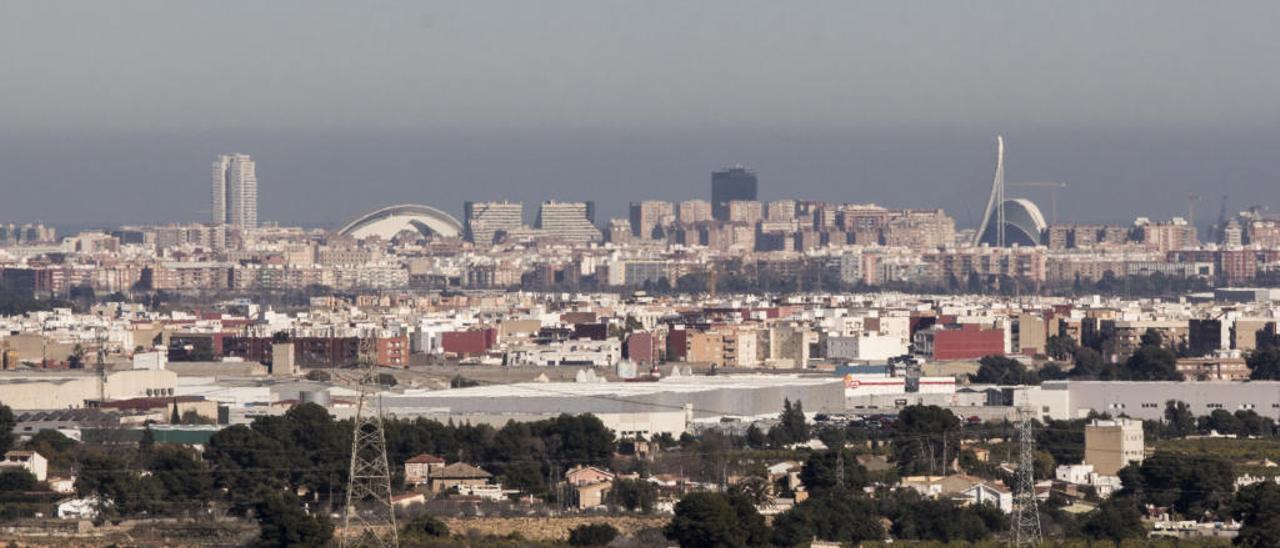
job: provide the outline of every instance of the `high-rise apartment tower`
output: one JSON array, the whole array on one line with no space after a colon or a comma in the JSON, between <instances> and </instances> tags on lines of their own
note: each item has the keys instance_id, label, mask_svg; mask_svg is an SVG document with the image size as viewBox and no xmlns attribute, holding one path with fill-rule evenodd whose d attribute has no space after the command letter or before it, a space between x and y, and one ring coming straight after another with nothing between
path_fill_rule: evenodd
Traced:
<instances>
[{"instance_id":1,"label":"high-rise apartment tower","mask_svg":"<svg viewBox=\"0 0 1280 548\"><path fill-rule=\"evenodd\" d=\"M467 239L479 244L492 244L498 231L511 233L523 227L523 204L516 202L469 202L464 202L464 226L466 231Z\"/></svg>"},{"instance_id":2,"label":"high-rise apartment tower","mask_svg":"<svg viewBox=\"0 0 1280 548\"><path fill-rule=\"evenodd\" d=\"M218 156L212 167L212 223L232 225L244 228L256 228L258 223L257 208L257 182L254 162L248 154L225 154Z\"/></svg>"},{"instance_id":3,"label":"high-rise apartment tower","mask_svg":"<svg viewBox=\"0 0 1280 548\"><path fill-rule=\"evenodd\" d=\"M548 201L542 203L537 219L536 228L543 230L548 236L564 242L582 244L592 242L599 242L602 238L600 230L594 226L594 202L566 202Z\"/></svg>"},{"instance_id":4,"label":"high-rise apartment tower","mask_svg":"<svg viewBox=\"0 0 1280 548\"><path fill-rule=\"evenodd\" d=\"M729 219L729 202L734 201L753 201L757 199L758 181L755 173L739 165L712 173L711 200L713 217L718 220L725 221Z\"/></svg>"}]
</instances>

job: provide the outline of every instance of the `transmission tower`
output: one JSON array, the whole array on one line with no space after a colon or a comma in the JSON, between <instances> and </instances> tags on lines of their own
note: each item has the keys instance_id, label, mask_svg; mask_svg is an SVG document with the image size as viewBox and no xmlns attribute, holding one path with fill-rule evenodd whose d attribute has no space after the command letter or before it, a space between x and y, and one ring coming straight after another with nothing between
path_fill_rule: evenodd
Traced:
<instances>
[{"instance_id":1,"label":"transmission tower","mask_svg":"<svg viewBox=\"0 0 1280 548\"><path fill-rule=\"evenodd\" d=\"M1039 544L1042 538L1036 498L1034 474L1034 434L1032 425L1033 413L1030 409L1023 408L1019 410L1018 436L1020 449L1012 524L1014 533L1013 546L1018 548L1035 546Z\"/></svg>"},{"instance_id":2,"label":"transmission tower","mask_svg":"<svg viewBox=\"0 0 1280 548\"><path fill-rule=\"evenodd\" d=\"M391 496L390 475L383 423L382 399L378 385L376 362L368 357L361 357L360 367L362 374L359 384L360 395L354 420L352 449L341 542L342 547L368 546L381 547L398 547L398 535Z\"/></svg>"}]
</instances>

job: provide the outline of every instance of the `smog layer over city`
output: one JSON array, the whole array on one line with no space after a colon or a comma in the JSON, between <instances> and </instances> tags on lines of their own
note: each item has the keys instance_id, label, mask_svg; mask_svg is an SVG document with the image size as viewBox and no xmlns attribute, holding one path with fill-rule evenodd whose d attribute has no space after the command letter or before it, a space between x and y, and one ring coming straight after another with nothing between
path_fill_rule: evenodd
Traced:
<instances>
[{"instance_id":1,"label":"smog layer over city","mask_svg":"<svg viewBox=\"0 0 1280 548\"><path fill-rule=\"evenodd\" d=\"M1280 33L1280 3L1256 1L850 2L501 0L416 2L75 1L8 3L0 11L0 541L12 546L508 547L1280 546Z\"/></svg>"}]
</instances>

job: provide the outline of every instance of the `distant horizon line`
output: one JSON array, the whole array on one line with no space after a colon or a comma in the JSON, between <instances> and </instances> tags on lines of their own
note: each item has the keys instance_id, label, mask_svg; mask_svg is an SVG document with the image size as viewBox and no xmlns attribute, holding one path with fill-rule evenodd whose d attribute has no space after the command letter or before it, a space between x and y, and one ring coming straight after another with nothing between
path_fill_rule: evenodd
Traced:
<instances>
[{"instance_id":1,"label":"distant horizon line","mask_svg":"<svg viewBox=\"0 0 1280 548\"><path fill-rule=\"evenodd\" d=\"M747 131L770 132L807 132L830 133L863 132L912 133L924 131L999 133L1022 132L1077 132L1100 131L1149 132L1184 131L1225 132L1280 131L1280 120L1251 120L1241 123L1188 124L1184 123L1096 125L1092 124L1026 125L1015 123L994 123L989 125L961 124L842 124L822 125L752 124L680 126L616 125L542 125L518 126L496 125L444 126L385 126L379 125L336 127L330 126L281 126L263 127L235 126L194 128L184 127L124 128L116 127L0 128L0 138L29 138L52 137L67 138L69 134L89 138L111 135L168 136L177 135L193 137L210 134L231 133L251 133L265 135L308 133L364 133L407 134L472 133L488 135L500 134L523 135L542 133L599 133L622 134L633 132L643 134L668 133L714 133Z\"/></svg>"}]
</instances>

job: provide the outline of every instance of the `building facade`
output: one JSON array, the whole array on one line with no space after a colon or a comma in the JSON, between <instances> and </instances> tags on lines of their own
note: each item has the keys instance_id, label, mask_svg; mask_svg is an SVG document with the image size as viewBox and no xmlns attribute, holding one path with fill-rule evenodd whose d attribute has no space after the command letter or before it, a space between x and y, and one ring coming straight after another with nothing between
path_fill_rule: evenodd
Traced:
<instances>
[{"instance_id":1,"label":"building facade","mask_svg":"<svg viewBox=\"0 0 1280 548\"><path fill-rule=\"evenodd\" d=\"M729 220L729 204L733 201L753 201L757 200L758 180L755 173L741 166L736 166L722 170L713 172L711 194L712 215L715 220Z\"/></svg>"},{"instance_id":2,"label":"building facade","mask_svg":"<svg viewBox=\"0 0 1280 548\"><path fill-rule=\"evenodd\" d=\"M212 164L212 201L211 205L212 223L216 225L226 224L244 228L256 228L258 223L258 192L255 163L248 154L220 154Z\"/></svg>"},{"instance_id":3,"label":"building facade","mask_svg":"<svg viewBox=\"0 0 1280 548\"><path fill-rule=\"evenodd\" d=\"M523 227L523 204L504 201L496 202L473 202L469 201L464 203L464 228L466 232L466 239L479 244L491 244L499 232L511 233Z\"/></svg>"}]
</instances>

